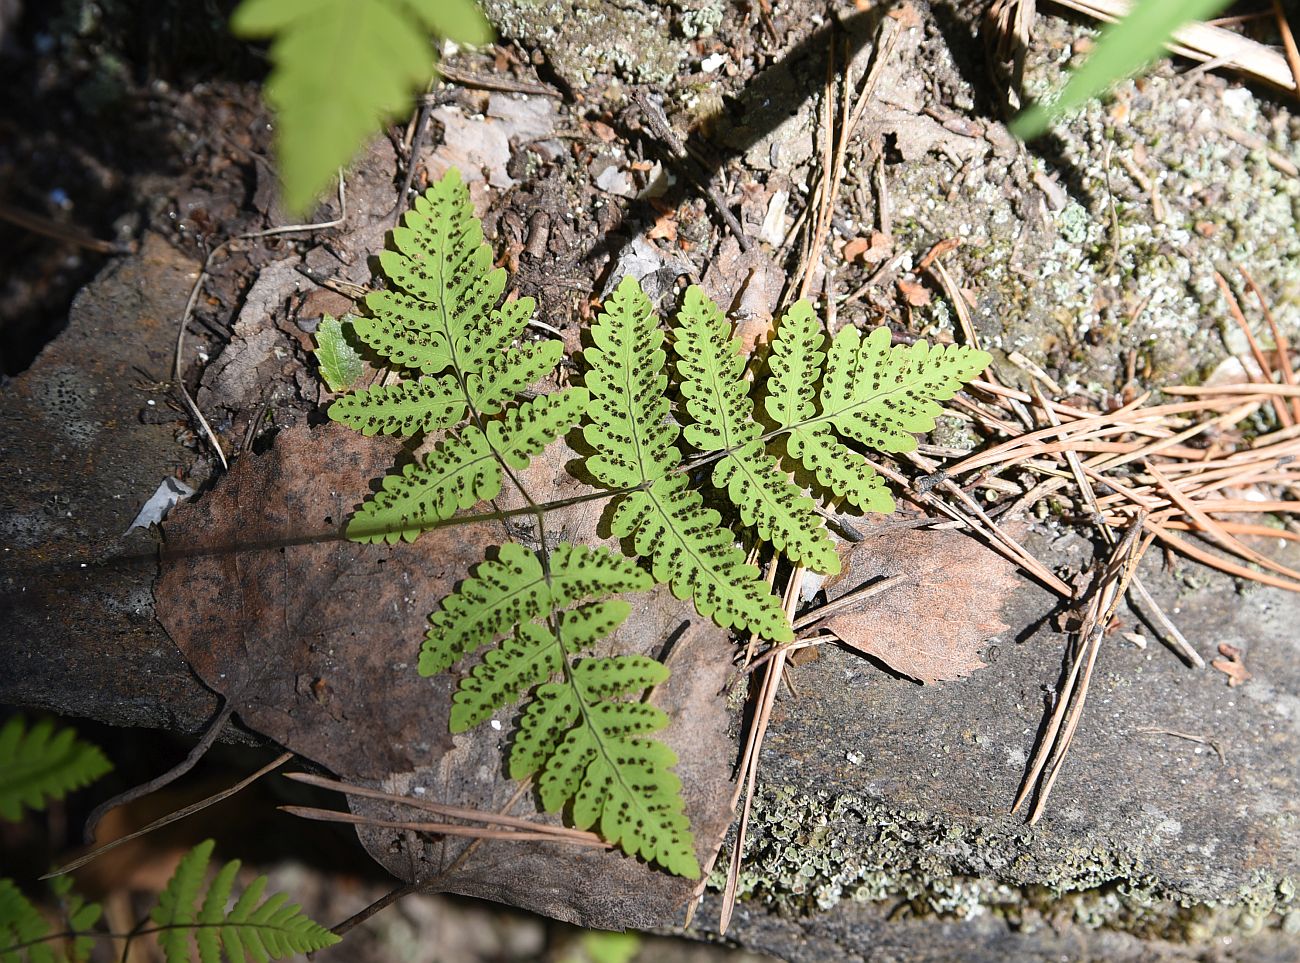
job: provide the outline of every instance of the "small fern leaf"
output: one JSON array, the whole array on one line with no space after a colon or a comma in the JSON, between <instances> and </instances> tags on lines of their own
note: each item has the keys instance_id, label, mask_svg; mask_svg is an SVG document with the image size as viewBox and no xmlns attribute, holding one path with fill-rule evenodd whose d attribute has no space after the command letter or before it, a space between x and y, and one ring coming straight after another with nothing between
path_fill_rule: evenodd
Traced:
<instances>
[{"instance_id":1,"label":"small fern leaf","mask_svg":"<svg viewBox=\"0 0 1300 963\"><path fill-rule=\"evenodd\" d=\"M381 252L379 259L384 274L398 288L433 307L435 330L453 354L464 353L468 341L481 338L507 281L504 269L492 269L492 249L484 241L481 222L475 217L469 191L454 168L419 197L404 218L404 223L391 233L395 249Z\"/></svg>"},{"instance_id":2,"label":"small fern leaf","mask_svg":"<svg viewBox=\"0 0 1300 963\"><path fill-rule=\"evenodd\" d=\"M825 424L794 429L786 438L787 452L812 472L821 486L839 496L862 511L890 514L896 509L896 501L881 477L862 455L841 443Z\"/></svg>"},{"instance_id":3,"label":"small fern leaf","mask_svg":"<svg viewBox=\"0 0 1300 963\"><path fill-rule=\"evenodd\" d=\"M328 417L368 436L381 433L406 437L452 427L464 419L467 413L465 395L458 380L453 374L436 377L425 377L388 386L379 385L347 394L335 400L328 410Z\"/></svg>"},{"instance_id":4,"label":"small fern leaf","mask_svg":"<svg viewBox=\"0 0 1300 963\"><path fill-rule=\"evenodd\" d=\"M150 915L151 920L159 930L158 941L167 963L178 963L191 959L188 938L197 921L196 904L215 843L207 839L185 854L159 897L159 902Z\"/></svg>"},{"instance_id":5,"label":"small fern leaf","mask_svg":"<svg viewBox=\"0 0 1300 963\"><path fill-rule=\"evenodd\" d=\"M538 396L507 411L501 420L488 423L487 438L494 452L510 467L520 471L526 468L531 457L535 456L579 421L588 404L588 395L585 388L571 387L560 391Z\"/></svg>"},{"instance_id":6,"label":"small fern leaf","mask_svg":"<svg viewBox=\"0 0 1300 963\"><path fill-rule=\"evenodd\" d=\"M591 547L563 542L551 553L549 587L553 608L558 608L586 599L598 600L650 589L653 585L652 579L631 560L600 547Z\"/></svg>"},{"instance_id":7,"label":"small fern leaf","mask_svg":"<svg viewBox=\"0 0 1300 963\"><path fill-rule=\"evenodd\" d=\"M508 630L549 612L550 600L543 567L535 554L522 546L508 542L499 548L497 557L480 563L474 575L464 581L429 618L430 625L423 643L418 668L421 675L429 676L448 669L462 657L486 644Z\"/></svg>"},{"instance_id":8,"label":"small fern leaf","mask_svg":"<svg viewBox=\"0 0 1300 963\"><path fill-rule=\"evenodd\" d=\"M229 861L220 869L199 905L204 879L215 843L208 839L189 851L183 858L149 917L158 931L159 946L167 963L188 963L196 957L189 951L191 934L201 963L220 963L223 953L233 963L243 963L248 957L261 962L311 952L339 942L339 937L300 913L298 905L288 904L286 894L275 894L261 901L268 879L259 875L227 912L240 861Z\"/></svg>"},{"instance_id":9,"label":"small fern leaf","mask_svg":"<svg viewBox=\"0 0 1300 963\"><path fill-rule=\"evenodd\" d=\"M596 479L610 488L637 487L664 475L680 464L681 456L674 446L679 430L669 418L663 337L651 304L634 277L625 277L605 304L597 321L590 329L592 344L583 354L589 368L585 382L591 397L588 413L590 423L584 427L584 437L596 452L586 460L586 466Z\"/></svg>"},{"instance_id":10,"label":"small fern leaf","mask_svg":"<svg viewBox=\"0 0 1300 963\"><path fill-rule=\"evenodd\" d=\"M840 569L840 561L826 528L817 514L814 501L793 484L779 468L775 457L767 453L758 441L750 444L719 461L712 475L713 485L727 492L729 498L737 507L745 524L756 528L760 538L772 544L793 561L822 574L837 574Z\"/></svg>"},{"instance_id":11,"label":"small fern leaf","mask_svg":"<svg viewBox=\"0 0 1300 963\"><path fill-rule=\"evenodd\" d=\"M792 638L792 631L780 605L753 566L747 565L717 513L704 509L700 495L689 488L686 476L672 473L682 459L675 445L679 429L669 418L663 340L653 308L634 278L623 279L591 329L592 345L583 355L589 367L585 382L591 397L584 437L595 451L585 463L600 483L613 488L638 488L619 501L610 526L617 536L632 538L636 554L649 557L656 581L668 583L678 598L693 598L700 613L726 627L748 627L775 641Z\"/></svg>"},{"instance_id":12,"label":"small fern leaf","mask_svg":"<svg viewBox=\"0 0 1300 963\"><path fill-rule=\"evenodd\" d=\"M563 669L563 651L557 646L552 630L533 621L516 626L515 636L488 653L470 675L461 681L454 695L450 718L450 729L453 733L464 732L489 718L496 709L516 701L523 691L543 682Z\"/></svg>"},{"instance_id":13,"label":"small fern leaf","mask_svg":"<svg viewBox=\"0 0 1300 963\"><path fill-rule=\"evenodd\" d=\"M504 353L498 352L470 371L466 378L466 391L475 410L482 414L496 414L527 387L553 370L563 356L563 344L558 341L548 341L523 346Z\"/></svg>"},{"instance_id":14,"label":"small fern leaf","mask_svg":"<svg viewBox=\"0 0 1300 963\"><path fill-rule=\"evenodd\" d=\"M447 438L420 462L412 463L384 478L381 489L364 502L348 523L347 536L359 542L396 544L400 540L413 541L425 530L450 517L458 510L495 497L499 493L502 479L501 467L484 432L474 426L466 426L458 438Z\"/></svg>"},{"instance_id":15,"label":"small fern leaf","mask_svg":"<svg viewBox=\"0 0 1300 963\"><path fill-rule=\"evenodd\" d=\"M683 429L685 440L702 451L728 451L715 467L711 480L739 508L744 524L756 527L759 535L796 562L828 575L839 571L839 558L812 501L778 467L775 458L767 454L757 439L762 429L754 419L739 341L731 337L731 326L715 303L694 284L686 290L683 306L677 317L676 342L680 388L689 415L696 421Z\"/></svg>"},{"instance_id":16,"label":"small fern leaf","mask_svg":"<svg viewBox=\"0 0 1300 963\"><path fill-rule=\"evenodd\" d=\"M739 449L761 433L761 428L752 418L752 407L744 374L745 363L739 340L731 337L731 326L716 304L695 284L686 289L682 307L676 318L675 335L676 366L680 376L679 388L693 422L682 430L686 441L699 450L709 452Z\"/></svg>"},{"instance_id":17,"label":"small fern leaf","mask_svg":"<svg viewBox=\"0 0 1300 963\"><path fill-rule=\"evenodd\" d=\"M51 928L48 922L11 879L0 877L0 963L54 963L58 959L49 943L40 942L51 938Z\"/></svg>"},{"instance_id":18,"label":"small fern leaf","mask_svg":"<svg viewBox=\"0 0 1300 963\"><path fill-rule=\"evenodd\" d=\"M53 722L46 720L37 723L28 730L22 716L13 716L0 729L0 820L19 822L24 807L36 810L44 809L50 799L62 799L67 792L86 786L113 769L98 747L78 739L75 730L67 727L56 731Z\"/></svg>"},{"instance_id":19,"label":"small fern leaf","mask_svg":"<svg viewBox=\"0 0 1300 963\"><path fill-rule=\"evenodd\" d=\"M439 314L435 307L402 292L385 290L372 292L366 296L367 315L356 317L353 322L353 331L359 339L394 366L431 374L443 371L452 364L451 346L440 326Z\"/></svg>"},{"instance_id":20,"label":"small fern leaf","mask_svg":"<svg viewBox=\"0 0 1300 963\"><path fill-rule=\"evenodd\" d=\"M693 600L699 613L725 628L749 629L763 637L777 642L793 639L793 632L784 611L754 566L747 564L717 512L703 507L702 498L681 474L655 480L648 491L635 491L620 500L610 524L613 534L632 538L636 554L650 558L654 580L668 584L676 597Z\"/></svg>"},{"instance_id":21,"label":"small fern leaf","mask_svg":"<svg viewBox=\"0 0 1300 963\"><path fill-rule=\"evenodd\" d=\"M522 297L504 302L482 320L472 320L457 346L458 361L462 369L471 372L494 358L522 334L536 307L534 299L530 297Z\"/></svg>"},{"instance_id":22,"label":"small fern leaf","mask_svg":"<svg viewBox=\"0 0 1300 963\"><path fill-rule=\"evenodd\" d=\"M551 554L548 573L534 552L510 542L499 548L497 557L480 563L472 577L464 581L429 618L430 626L422 647L418 670L425 676L444 671L461 659L516 626L521 626L558 608L586 598L598 600L633 591L644 590L652 584L647 576L632 563L602 548L591 548L562 542Z\"/></svg>"},{"instance_id":23,"label":"small fern leaf","mask_svg":"<svg viewBox=\"0 0 1300 963\"><path fill-rule=\"evenodd\" d=\"M666 745L643 737L668 725L664 712L646 703L608 701L611 696L635 692L668 678L667 669L650 658L631 656L578 661L571 676L576 699L586 708L579 723L571 728L545 766L537 784L545 809L555 812L572 798L574 823L580 828L597 827L602 837L679 875L697 878L700 872L680 794L681 782L670 770L678 758Z\"/></svg>"},{"instance_id":24,"label":"small fern leaf","mask_svg":"<svg viewBox=\"0 0 1300 963\"><path fill-rule=\"evenodd\" d=\"M814 399L825 355L823 349L825 337L808 300L799 300L787 310L778 323L768 360L770 376L766 384L765 412L778 427L789 428L807 421L817 415Z\"/></svg>"},{"instance_id":25,"label":"small fern leaf","mask_svg":"<svg viewBox=\"0 0 1300 963\"><path fill-rule=\"evenodd\" d=\"M862 443L890 454L915 450L917 433L930 432L940 411L939 401L950 399L963 384L984 370L992 360L987 353L960 345L933 347L924 341L891 347L891 334L887 327L876 328L864 339L856 328L848 325L835 336L828 353L821 393L821 415L842 433Z\"/></svg>"},{"instance_id":26,"label":"small fern leaf","mask_svg":"<svg viewBox=\"0 0 1300 963\"><path fill-rule=\"evenodd\" d=\"M524 691L563 671L565 654L589 648L623 622L631 611L630 605L622 599L591 603L556 614L556 629L533 621L516 626L515 635L488 653L470 675L461 681L453 698L450 726L452 732L463 732L488 719L495 710L514 703Z\"/></svg>"}]
</instances>

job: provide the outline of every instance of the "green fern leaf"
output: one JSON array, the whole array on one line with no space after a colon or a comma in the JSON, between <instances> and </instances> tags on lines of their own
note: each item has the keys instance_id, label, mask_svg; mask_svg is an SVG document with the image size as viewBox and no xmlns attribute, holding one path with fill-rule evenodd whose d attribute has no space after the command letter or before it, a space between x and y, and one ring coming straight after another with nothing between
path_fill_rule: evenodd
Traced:
<instances>
[{"instance_id":1,"label":"green fern leaf","mask_svg":"<svg viewBox=\"0 0 1300 963\"><path fill-rule=\"evenodd\" d=\"M430 79L435 53L428 40L429 30L461 42L482 43L491 37L486 22L470 0L244 0L232 18L232 29L243 37L274 37L271 52L273 70L264 92L277 113L277 148L287 209L300 214L333 178L337 168L347 164L363 141L388 119L409 110L414 93Z\"/></svg>"},{"instance_id":2,"label":"green fern leaf","mask_svg":"<svg viewBox=\"0 0 1300 963\"><path fill-rule=\"evenodd\" d=\"M60 958L49 943L43 942L52 938L50 924L10 879L0 877L0 963L56 963Z\"/></svg>"},{"instance_id":3,"label":"green fern leaf","mask_svg":"<svg viewBox=\"0 0 1300 963\"><path fill-rule=\"evenodd\" d=\"M787 429L786 452L812 473L820 485L863 511L892 513L896 506L892 495L878 474L861 455L842 444L825 423L811 423L817 414L815 400L825 358L824 337L809 301L799 300L780 319L768 361L771 374L766 386L765 411L778 427Z\"/></svg>"},{"instance_id":4,"label":"green fern leaf","mask_svg":"<svg viewBox=\"0 0 1300 963\"><path fill-rule=\"evenodd\" d=\"M526 345L506 353L495 353L476 370L472 371L466 378L466 390L474 409L483 414L494 414L500 411L503 405L525 390L530 385L554 369L563 356L563 344L557 340Z\"/></svg>"},{"instance_id":5,"label":"green fern leaf","mask_svg":"<svg viewBox=\"0 0 1300 963\"><path fill-rule=\"evenodd\" d=\"M888 328L878 327L864 339L855 327L845 327L834 339L828 356L822 353L825 340L809 305L801 300L782 317L771 352L765 410L778 427L787 429L786 452L813 473L820 485L864 511L893 512L895 501L873 468L835 436L831 429L869 446L891 453L915 450L916 434L931 430L941 410L937 402L951 398L962 385L983 370L992 359L986 353L963 346L932 347L924 342L892 347Z\"/></svg>"},{"instance_id":6,"label":"green fern leaf","mask_svg":"<svg viewBox=\"0 0 1300 963\"><path fill-rule=\"evenodd\" d=\"M44 809L50 799L61 799L68 792L85 786L109 772L112 766L97 747L78 739L75 731L69 727L56 731L51 720L40 721L28 731L22 716L13 716L0 730L0 820L19 822L24 807L36 810Z\"/></svg>"},{"instance_id":7,"label":"green fern leaf","mask_svg":"<svg viewBox=\"0 0 1300 963\"><path fill-rule=\"evenodd\" d=\"M420 461L384 478L381 489L365 502L347 524L348 538L370 543L412 541L428 528L479 502L497 497L502 483L501 460L516 470L525 468L528 460L579 420L588 400L584 389L572 388L534 399L509 410L501 421L488 422L485 431L471 425L464 428L459 438L447 438Z\"/></svg>"},{"instance_id":8,"label":"green fern leaf","mask_svg":"<svg viewBox=\"0 0 1300 963\"><path fill-rule=\"evenodd\" d=\"M574 822L583 829L597 826L602 837L677 874L700 875L676 776L669 772L677 757L665 746L645 738L668 725L663 711L639 701L621 701L667 679L668 669L644 656L577 658L628 618L632 606L610 596L651 587L652 582L635 564L610 552L562 543L551 555L547 569L538 556L517 545L502 545L497 559L487 561L432 615L419 670L426 675L443 669L504 633L513 633L460 682L452 703L451 731L465 731L516 700L524 689L538 688L524 713L510 756L511 776L520 779L540 770L539 789L544 807L553 813L572 801Z\"/></svg>"},{"instance_id":9,"label":"green fern leaf","mask_svg":"<svg viewBox=\"0 0 1300 963\"><path fill-rule=\"evenodd\" d=\"M462 421L468 412L464 391L454 375L424 377L387 386L377 386L353 392L336 399L329 408L329 417L369 436L380 433L407 437L450 427Z\"/></svg>"},{"instance_id":10,"label":"green fern leaf","mask_svg":"<svg viewBox=\"0 0 1300 963\"><path fill-rule=\"evenodd\" d=\"M984 370L992 359L987 353L959 345L934 347L923 341L891 347L891 335L887 326L874 329L865 339L855 327L847 326L835 337L828 354L820 397L822 418L848 437L887 453L911 452L917 445L916 434L930 431L941 411L938 401L950 399L963 384Z\"/></svg>"},{"instance_id":11,"label":"green fern leaf","mask_svg":"<svg viewBox=\"0 0 1300 963\"><path fill-rule=\"evenodd\" d=\"M551 554L549 572L535 553L512 542L500 547L497 558L480 563L474 576L464 581L429 618L430 624L420 655L419 672L425 676L444 671L464 656L489 643L499 635L583 598L600 599L651 587L648 576L629 561L603 549L594 549L563 543Z\"/></svg>"},{"instance_id":12,"label":"green fern leaf","mask_svg":"<svg viewBox=\"0 0 1300 963\"><path fill-rule=\"evenodd\" d=\"M882 478L864 458L838 440L826 424L798 428L787 437L786 451L812 472L820 485L827 490L841 496L850 504L863 511L890 514L896 509L895 499Z\"/></svg>"},{"instance_id":13,"label":"green fern leaf","mask_svg":"<svg viewBox=\"0 0 1300 963\"><path fill-rule=\"evenodd\" d=\"M592 346L583 354L589 368L585 381L591 396L584 436L595 451L585 464L598 481L612 488L637 488L619 501L610 526L617 536L632 538L636 553L650 558L656 581L667 582L678 598L693 598L700 613L726 627L748 628L778 642L794 637L784 612L753 566L746 564L717 512L705 509L700 494L689 488L686 477L672 473L682 459L675 445L679 429L669 418L663 337L651 305L635 279L624 278L591 329Z\"/></svg>"},{"instance_id":14,"label":"green fern leaf","mask_svg":"<svg viewBox=\"0 0 1300 963\"><path fill-rule=\"evenodd\" d=\"M182 859L149 917L158 931L159 944L167 963L188 963L195 958L189 941L192 934L200 963L220 963L223 948L226 958L234 963L241 963L250 957L256 960L281 959L297 954L312 952L338 942L340 938L300 913L298 905L287 904L285 894L276 894L261 902L267 879L259 875L227 913L228 905L240 864L238 860L227 862L216 875L199 905L199 899L215 842L207 840L190 850Z\"/></svg>"},{"instance_id":15,"label":"green fern leaf","mask_svg":"<svg viewBox=\"0 0 1300 963\"><path fill-rule=\"evenodd\" d=\"M728 452L715 466L711 480L737 507L745 524L756 527L759 536L795 561L828 575L840 571L839 558L812 501L779 470L775 457L766 453L760 441L761 427L754 419L739 340L731 338L731 326L715 303L694 284L686 290L683 306L677 317L676 350L681 392L693 423L683 429L684 438L699 450Z\"/></svg>"}]
</instances>

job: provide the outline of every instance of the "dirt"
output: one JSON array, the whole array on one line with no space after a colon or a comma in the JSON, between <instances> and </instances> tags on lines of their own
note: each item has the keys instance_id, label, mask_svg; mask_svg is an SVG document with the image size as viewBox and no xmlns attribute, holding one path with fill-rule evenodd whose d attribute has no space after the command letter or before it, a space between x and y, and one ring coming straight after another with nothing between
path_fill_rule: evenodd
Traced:
<instances>
[{"instance_id":1,"label":"dirt","mask_svg":"<svg viewBox=\"0 0 1300 963\"><path fill-rule=\"evenodd\" d=\"M1210 655L1221 639L1242 644L1254 678L1237 694L1214 672L1191 676L1168 653L1113 646L1049 821L1031 832L1005 814L1061 660L1048 602L1032 590L1002 614L1013 630L982 655L987 665L962 682L917 689L838 649L798 672L801 700L781 702L763 774L736 932L743 942L792 959L891 959L928 945L936 959L966 938L990 959L1068 954L1167 959L1217 951L1238 959L1283 959L1296 948L1295 729L1294 602L1186 567L1174 576L1149 573ZM149 537L117 534L165 474L204 490L222 474L210 443L166 390L174 326L199 264L233 235L277 224L268 126L246 63L166 68L149 59L172 20L127 44L117 4L85 22L87 5L67 2L64 22L32 13L8 40L33 106L9 103L0 161L13 189L0 200L139 252L125 262L7 228L2 306L4 371L17 376L66 315L67 297L104 263L112 264L71 314L73 326L6 388L5 454L35 478L62 452L85 466L7 497L3 521L22 551L7 559L6 606L37 644L0 699L193 731L213 705L153 622ZM1294 343L1300 294L1298 123L1284 99L1226 76L1166 63L1026 149L1008 137L974 5L917 2L895 62L885 70L853 141L826 254L810 289L837 303L836 324L891 324L903 335L960 339L956 308L919 264L934 244L959 239L944 259L1005 382L1029 383L1013 351L1046 369L1067 399L1100 406L1150 384L1204 377L1241 350L1213 272L1242 292L1238 267L1249 269ZM829 53L860 77L870 63L877 16L845 13L836 32L820 3L726 4L719 0L562 4L493 0L484 5L503 35L495 50L451 57L457 72L530 84L528 95L445 85L416 165L416 188L453 162L463 169L500 261L572 351L601 294L628 272L668 306L688 280L702 281L755 341L798 279L800 219L823 147L820 120ZM407 164L413 124L375 140L348 179L348 215L342 227L230 242L213 257L185 342L184 376L229 459L274 445L276 430L318 422L321 388L309 355L314 324L352 302L320 281L367 283ZM75 568L94 551L147 561L98 572L94 599L130 624L119 633L135 693L107 687L98 701L66 690L88 658L95 609L78 599ZM1084 27L1043 13L1028 61L1028 87L1041 93L1083 54ZM1053 522L1037 530L1039 555L1057 569L1081 570L1093 547ZM1213 733L1229 763L1177 739L1138 734L1142 727ZM691 159L675 157L638 92L657 97ZM54 449L14 443L40 417L50 419ZM131 284L159 303L111 314ZM725 224L702 184L714 187L744 234ZM48 63L36 55L45 34L59 46ZM65 609L61 628L42 621L54 605ZM332 199L314 215L323 222L341 213ZM48 570L40 599L22 596Z\"/></svg>"}]
</instances>

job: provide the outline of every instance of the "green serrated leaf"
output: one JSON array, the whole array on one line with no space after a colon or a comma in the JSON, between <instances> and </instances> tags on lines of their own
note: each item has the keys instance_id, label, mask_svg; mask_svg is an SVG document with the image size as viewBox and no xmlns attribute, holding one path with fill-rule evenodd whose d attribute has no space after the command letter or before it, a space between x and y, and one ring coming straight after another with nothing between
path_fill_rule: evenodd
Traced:
<instances>
[{"instance_id":1,"label":"green serrated leaf","mask_svg":"<svg viewBox=\"0 0 1300 963\"><path fill-rule=\"evenodd\" d=\"M364 372L364 363L361 356L348 339L351 328L351 321L337 319L327 314L322 317L315 334L317 347L314 353L323 379L331 392L345 391L354 385Z\"/></svg>"},{"instance_id":2,"label":"green serrated leaf","mask_svg":"<svg viewBox=\"0 0 1300 963\"><path fill-rule=\"evenodd\" d=\"M379 385L347 394L335 400L328 410L329 417L368 436L378 433L408 437L451 427L464 419L468 411L465 394L459 381L454 375L424 377L387 386Z\"/></svg>"},{"instance_id":3,"label":"green serrated leaf","mask_svg":"<svg viewBox=\"0 0 1300 963\"><path fill-rule=\"evenodd\" d=\"M597 480L612 488L638 488L618 501L610 526L615 535L632 538L635 552L650 559L655 580L668 583L678 598L693 598L700 613L724 627L749 628L777 642L793 636L780 602L771 594L756 568L747 564L717 512L704 509L699 493L689 488L686 476L674 472L682 457L674 445L679 429L668 417L663 337L649 301L634 278L624 278L591 329L592 347L583 353L589 368L585 381L591 397L584 437L596 452L585 463ZM723 432L730 395L720 386L701 385L689 398L707 421ZM696 313L708 324L715 323L700 301Z\"/></svg>"},{"instance_id":4,"label":"green serrated leaf","mask_svg":"<svg viewBox=\"0 0 1300 963\"><path fill-rule=\"evenodd\" d=\"M681 391L688 414L694 421L682 430L687 441L703 451L728 452L716 465L711 480L740 510L743 523L756 528L760 538L771 543L793 561L828 575L839 571L839 559L813 501L794 485L758 439L762 429L754 419L739 341L731 337L731 326L715 303L696 286L690 286L676 321L676 349Z\"/></svg>"},{"instance_id":5,"label":"green serrated leaf","mask_svg":"<svg viewBox=\"0 0 1300 963\"><path fill-rule=\"evenodd\" d=\"M256 878L227 913L228 905L240 866L238 859L223 865L204 894L203 884L215 842L205 840L184 855L149 917L158 932L159 945L167 963L189 963L196 958L203 963L220 963L223 948L231 963L242 963L249 957L260 962L316 951L339 942L338 937L301 913L296 905L287 903L285 894L278 893L261 902L267 882L265 875ZM198 956L191 952L191 938Z\"/></svg>"},{"instance_id":6,"label":"green serrated leaf","mask_svg":"<svg viewBox=\"0 0 1300 963\"><path fill-rule=\"evenodd\" d=\"M838 431L862 443L889 453L913 451L917 443L916 434L931 431L941 410L938 401L950 399L963 384L984 370L992 360L987 353L960 345L934 347L923 341L891 347L891 333L886 326L877 327L864 339L856 327L846 326L835 336L828 353L820 398L820 420L828 422Z\"/></svg>"},{"instance_id":7,"label":"green serrated leaf","mask_svg":"<svg viewBox=\"0 0 1300 963\"><path fill-rule=\"evenodd\" d=\"M55 963L54 951L48 943L40 942L52 937L50 924L9 878L0 878L0 963Z\"/></svg>"},{"instance_id":8,"label":"green serrated leaf","mask_svg":"<svg viewBox=\"0 0 1300 963\"><path fill-rule=\"evenodd\" d=\"M1031 140L1043 134L1055 120L1068 114L1129 75L1143 69L1158 57L1177 29L1187 23L1208 18L1229 6L1231 0L1136 0L1129 13L1116 23L1105 28L1094 50L1082 66L1072 72L1066 85L1055 99L1031 106L1009 124L1012 133L1023 140Z\"/></svg>"},{"instance_id":9,"label":"green serrated leaf","mask_svg":"<svg viewBox=\"0 0 1300 963\"><path fill-rule=\"evenodd\" d=\"M44 720L27 729L23 716L13 716L0 729L0 820L19 822L24 807L35 810L43 809L51 799L62 799L67 792L84 787L110 771L112 767L98 747L80 740L72 728L55 729L53 721Z\"/></svg>"},{"instance_id":10,"label":"green serrated leaf","mask_svg":"<svg viewBox=\"0 0 1300 963\"><path fill-rule=\"evenodd\" d=\"M243 37L272 37L271 55L273 69L264 93L277 112L277 146L286 207L292 214L302 213L383 122L409 111L415 93L432 77L435 52L427 34L431 29L452 39L479 44L490 32L484 19L470 0L244 0L231 19L233 31Z\"/></svg>"}]
</instances>

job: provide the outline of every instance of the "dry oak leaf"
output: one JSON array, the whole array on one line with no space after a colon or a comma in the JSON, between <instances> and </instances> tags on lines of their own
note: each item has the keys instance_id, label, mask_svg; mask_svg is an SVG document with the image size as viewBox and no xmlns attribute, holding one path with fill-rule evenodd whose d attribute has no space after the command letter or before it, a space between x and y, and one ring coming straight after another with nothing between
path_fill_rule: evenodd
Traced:
<instances>
[{"instance_id":1,"label":"dry oak leaf","mask_svg":"<svg viewBox=\"0 0 1300 963\"><path fill-rule=\"evenodd\" d=\"M974 539L956 532L901 529L897 523L883 522L869 528L866 537L847 552L841 574L826 582L826 596L831 602L883 577L903 575L898 585L832 616L821 624L848 645L884 663L899 674L925 684L965 677L985 666L978 655L986 640L1009 628L999 615L1004 603L1021 581L1015 566Z\"/></svg>"}]
</instances>

